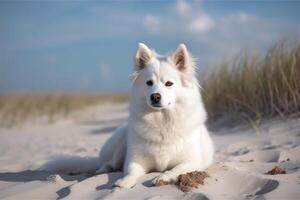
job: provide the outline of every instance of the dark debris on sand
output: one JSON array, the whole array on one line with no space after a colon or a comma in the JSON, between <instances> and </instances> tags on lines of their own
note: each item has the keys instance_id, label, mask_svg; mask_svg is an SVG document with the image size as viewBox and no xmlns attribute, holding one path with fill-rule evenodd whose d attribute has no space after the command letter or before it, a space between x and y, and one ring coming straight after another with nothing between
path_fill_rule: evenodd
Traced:
<instances>
[{"instance_id":1,"label":"dark debris on sand","mask_svg":"<svg viewBox=\"0 0 300 200\"><path fill-rule=\"evenodd\" d=\"M194 171L186 174L179 175L178 179L177 184L179 188L180 189L184 192L188 192L192 190L194 188L198 188L198 185L204 185L204 179L210 176L205 172L198 171Z\"/></svg>"},{"instance_id":2,"label":"dark debris on sand","mask_svg":"<svg viewBox=\"0 0 300 200\"><path fill-rule=\"evenodd\" d=\"M265 174L271 175L282 174L286 174L286 170L277 166L276 166L271 170L269 171Z\"/></svg>"},{"instance_id":3,"label":"dark debris on sand","mask_svg":"<svg viewBox=\"0 0 300 200\"><path fill-rule=\"evenodd\" d=\"M188 192L192 190L194 188L198 188L199 184L204 185L204 179L210 176L205 172L197 171L179 175L178 178L177 182L175 183L179 188L181 190L184 192ZM167 185L170 183L163 181L159 181L159 182L154 185L156 186L160 186Z\"/></svg>"}]
</instances>

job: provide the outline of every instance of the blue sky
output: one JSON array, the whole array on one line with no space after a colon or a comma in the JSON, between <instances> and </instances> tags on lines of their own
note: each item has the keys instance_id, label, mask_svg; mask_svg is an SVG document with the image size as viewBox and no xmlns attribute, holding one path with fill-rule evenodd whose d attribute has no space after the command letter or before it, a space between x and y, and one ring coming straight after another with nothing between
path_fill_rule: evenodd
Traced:
<instances>
[{"instance_id":1,"label":"blue sky","mask_svg":"<svg viewBox=\"0 0 300 200\"><path fill-rule=\"evenodd\" d=\"M185 43L190 51L198 60L198 67L202 69L220 61L231 57L244 50L258 54L264 53L269 46L280 39L300 39L300 1L184 1L140 1L123 1L0 1L0 92L35 91L127 91L130 86L129 75L133 67L133 58L138 42L143 42L160 53L165 54L176 48L179 43Z\"/></svg>"}]
</instances>

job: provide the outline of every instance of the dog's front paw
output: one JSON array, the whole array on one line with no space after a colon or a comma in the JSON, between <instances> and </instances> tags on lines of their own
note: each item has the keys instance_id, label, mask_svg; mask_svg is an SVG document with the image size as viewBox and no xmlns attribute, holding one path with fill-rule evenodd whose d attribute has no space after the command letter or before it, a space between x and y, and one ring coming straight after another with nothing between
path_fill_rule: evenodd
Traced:
<instances>
[{"instance_id":1,"label":"dog's front paw","mask_svg":"<svg viewBox=\"0 0 300 200\"><path fill-rule=\"evenodd\" d=\"M176 182L177 178L172 172L168 171L166 171L166 172L162 174L155 178L152 182L154 186L157 186L168 185L168 184Z\"/></svg>"},{"instance_id":2,"label":"dog's front paw","mask_svg":"<svg viewBox=\"0 0 300 200\"><path fill-rule=\"evenodd\" d=\"M128 176L123 178L122 178L116 181L114 185L117 187L124 188L132 188L136 183L136 179L133 177Z\"/></svg>"}]
</instances>

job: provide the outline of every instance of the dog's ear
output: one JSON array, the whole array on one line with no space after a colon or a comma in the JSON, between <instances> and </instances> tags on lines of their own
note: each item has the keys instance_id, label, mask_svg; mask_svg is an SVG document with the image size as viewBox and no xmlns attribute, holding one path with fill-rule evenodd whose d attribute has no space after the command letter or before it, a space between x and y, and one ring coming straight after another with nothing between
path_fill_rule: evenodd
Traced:
<instances>
[{"instance_id":1,"label":"dog's ear","mask_svg":"<svg viewBox=\"0 0 300 200\"><path fill-rule=\"evenodd\" d=\"M194 66L193 65L192 57L190 55L185 45L184 44L180 44L174 52L172 53L171 58L178 70L183 71L184 71L190 67Z\"/></svg>"},{"instance_id":2,"label":"dog's ear","mask_svg":"<svg viewBox=\"0 0 300 200\"><path fill-rule=\"evenodd\" d=\"M136 70L139 70L145 68L147 63L149 62L152 57L152 51L143 43L139 43L135 58L135 64Z\"/></svg>"}]
</instances>

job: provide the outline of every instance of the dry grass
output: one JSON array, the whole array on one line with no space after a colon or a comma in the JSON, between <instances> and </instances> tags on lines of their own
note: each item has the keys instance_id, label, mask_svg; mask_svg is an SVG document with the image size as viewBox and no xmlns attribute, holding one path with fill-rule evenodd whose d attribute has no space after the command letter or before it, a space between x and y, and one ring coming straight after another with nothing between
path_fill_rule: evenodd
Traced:
<instances>
[{"instance_id":1,"label":"dry grass","mask_svg":"<svg viewBox=\"0 0 300 200\"><path fill-rule=\"evenodd\" d=\"M89 106L101 103L108 102L116 103L117 102L124 102L128 100L127 94L117 93L119 94L14 94L0 95L0 125L8 125L6 126L17 124L24 121L28 119L37 118L43 116L45 116L50 123L58 116L68 116L71 112L88 107Z\"/></svg>"},{"instance_id":2,"label":"dry grass","mask_svg":"<svg viewBox=\"0 0 300 200\"><path fill-rule=\"evenodd\" d=\"M265 117L271 117L277 115L283 117L300 111L300 42L297 41L292 44L286 42L280 42L270 48L264 57L249 56L246 54L242 55L230 62L224 62L212 70L205 74L201 82L204 89L203 94L204 101L208 112L210 121L215 121L225 116L232 115L253 120L259 120Z\"/></svg>"}]
</instances>

